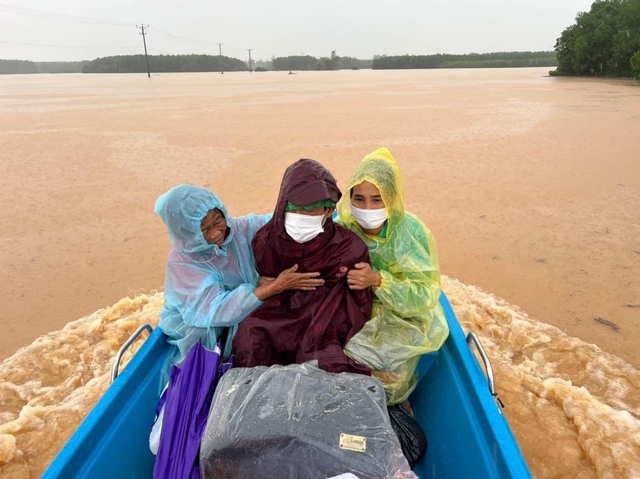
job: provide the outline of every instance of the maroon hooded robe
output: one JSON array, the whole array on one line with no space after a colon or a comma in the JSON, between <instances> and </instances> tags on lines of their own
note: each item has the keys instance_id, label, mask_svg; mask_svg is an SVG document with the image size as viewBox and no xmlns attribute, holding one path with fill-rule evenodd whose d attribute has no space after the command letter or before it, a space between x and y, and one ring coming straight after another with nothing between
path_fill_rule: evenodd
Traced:
<instances>
[{"instance_id":1,"label":"maroon hooded robe","mask_svg":"<svg viewBox=\"0 0 640 479\"><path fill-rule=\"evenodd\" d=\"M257 233L252 243L258 272L262 276L276 277L284 270L297 264L300 272L320 272L325 284L314 291L289 290L268 299L242 321L233 341L233 348L236 355L235 366L251 367L261 365L268 366L276 364L284 365L318 359L320 369L330 372L351 372L370 374L370 370L357 364L343 353L343 348L352 336L359 331L370 317L372 305L372 293L370 287L362 291L353 291L348 288L346 273L358 262L370 262L367 246L357 235L328 219L324 224L324 232L306 243L299 244L285 232L284 215L287 202L300 206L306 206L328 198L337 203L341 194L331 173L315 160L303 159L290 166L285 172L273 218Z\"/></svg>"}]
</instances>

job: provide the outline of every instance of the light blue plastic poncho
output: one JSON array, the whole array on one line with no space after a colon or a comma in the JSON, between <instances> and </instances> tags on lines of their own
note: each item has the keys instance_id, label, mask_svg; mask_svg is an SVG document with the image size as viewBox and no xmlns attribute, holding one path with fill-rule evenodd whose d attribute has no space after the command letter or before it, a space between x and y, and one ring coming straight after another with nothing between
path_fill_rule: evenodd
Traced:
<instances>
[{"instance_id":1,"label":"light blue plastic poncho","mask_svg":"<svg viewBox=\"0 0 640 479\"><path fill-rule=\"evenodd\" d=\"M258 278L255 268L251 243L256 233L269 219L270 215L251 215L235 218L230 218L221 200L209 190L189 185L179 185L157 198L154 211L161 217L168 229L170 240L173 246L167 260L165 286L165 302L160 314L161 320L158 326L170 337L169 342L175 346L169 361L175 365L183 360L191 346L200 341L207 349L213 349L224 327L231 327L224 349L223 357L229 357L231 344L239 323L262 302L253 294ZM201 230L201 221L209 211L217 208L225 215L230 232L221 247L207 243Z\"/></svg>"}]
</instances>

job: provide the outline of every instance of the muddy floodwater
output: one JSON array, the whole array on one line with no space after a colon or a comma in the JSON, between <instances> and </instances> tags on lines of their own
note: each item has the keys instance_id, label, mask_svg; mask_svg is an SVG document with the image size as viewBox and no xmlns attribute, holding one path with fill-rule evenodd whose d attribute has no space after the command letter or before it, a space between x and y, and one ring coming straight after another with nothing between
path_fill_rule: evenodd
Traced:
<instances>
[{"instance_id":1,"label":"muddy floodwater","mask_svg":"<svg viewBox=\"0 0 640 479\"><path fill-rule=\"evenodd\" d=\"M272 211L285 167L301 157L317 159L327 166L344 186L361 157L383 145L391 149L404 174L407 209L420 216L433 232L439 247L444 288L464 329L478 332L494 364L498 392L506 405L505 413L535 477L640 478L640 86L634 82L549 78L546 69L459 70L229 73L138 75L54 75L0 76L0 361L0 477L37 478L106 388L113 354L140 323L157 323L162 301L165 259L170 247L165 227L152 210L156 197L175 184L189 183L210 188L222 197L231 215Z\"/></svg>"}]
</instances>

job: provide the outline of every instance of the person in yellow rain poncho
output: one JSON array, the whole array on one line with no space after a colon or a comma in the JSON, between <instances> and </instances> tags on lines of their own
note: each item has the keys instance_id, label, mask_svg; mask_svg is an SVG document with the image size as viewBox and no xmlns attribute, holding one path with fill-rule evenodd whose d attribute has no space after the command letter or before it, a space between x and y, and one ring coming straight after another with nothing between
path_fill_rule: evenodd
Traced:
<instances>
[{"instance_id":1,"label":"person in yellow rain poncho","mask_svg":"<svg viewBox=\"0 0 640 479\"><path fill-rule=\"evenodd\" d=\"M349 195L345 195L339 206L340 223L360 236L368 246L372 263L358 263L348 274L349 288L356 289L373 287L374 301L372 315L361 331L350 340L345 349L346 354L357 362L372 368L373 374L383 382L389 405L403 403L409 409L407 398L417 385L416 368L421 356L438 350L447 338L449 331L445 316L439 301L441 290L438 258L434 239L428 228L414 215L404 211L404 193L400 170L394 158L386 148L381 148L364 158L355 171L347 188Z\"/></svg>"}]
</instances>

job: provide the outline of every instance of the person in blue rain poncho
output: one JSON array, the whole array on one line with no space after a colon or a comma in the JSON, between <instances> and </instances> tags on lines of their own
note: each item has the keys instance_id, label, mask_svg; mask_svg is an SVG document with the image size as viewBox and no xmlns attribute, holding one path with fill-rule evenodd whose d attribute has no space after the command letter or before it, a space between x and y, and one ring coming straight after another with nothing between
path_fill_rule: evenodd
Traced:
<instances>
[{"instance_id":1,"label":"person in blue rain poncho","mask_svg":"<svg viewBox=\"0 0 640 479\"><path fill-rule=\"evenodd\" d=\"M173 247L167 258L165 288L165 302L160 314L161 320L159 326L174 346L169 362L174 365L182 361L191 347L198 341L209 349L214 349L225 327L231 328L223 348L223 358L230 356L232 340L240 322L266 299L289 289L312 290L324 283L315 272L297 273L297 265L285 270L275 278L260 278L256 272L251 244L256 233L269 219L271 215L250 215L231 218L219 197L205 189L189 185L179 185L157 198L154 211L160 216L167 227Z\"/></svg>"}]
</instances>

